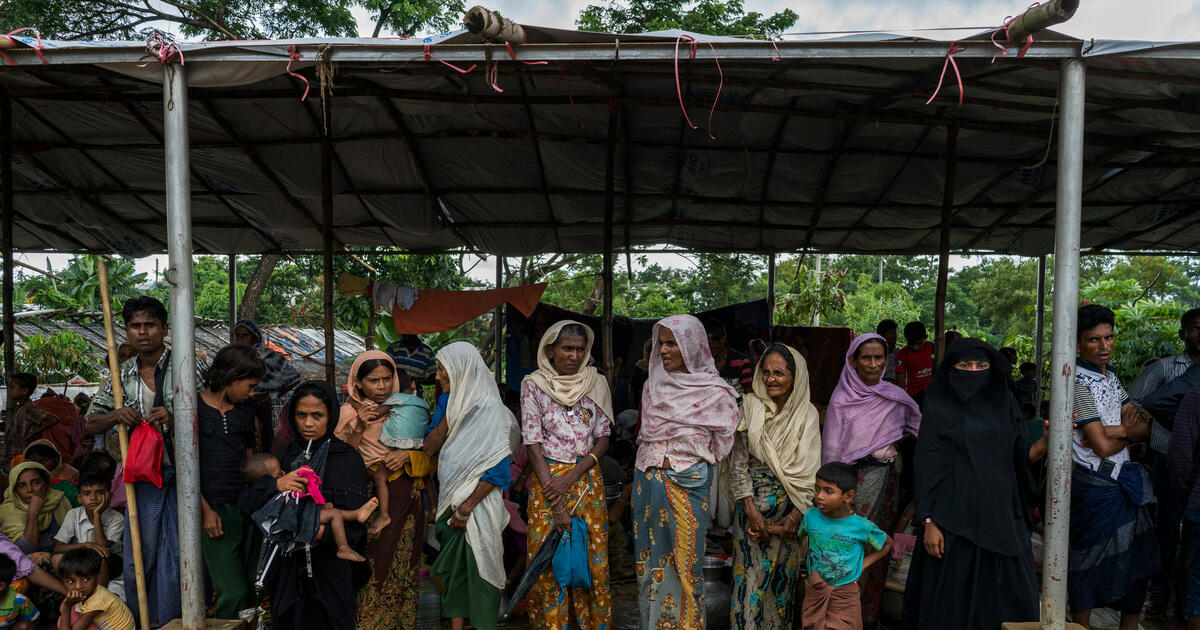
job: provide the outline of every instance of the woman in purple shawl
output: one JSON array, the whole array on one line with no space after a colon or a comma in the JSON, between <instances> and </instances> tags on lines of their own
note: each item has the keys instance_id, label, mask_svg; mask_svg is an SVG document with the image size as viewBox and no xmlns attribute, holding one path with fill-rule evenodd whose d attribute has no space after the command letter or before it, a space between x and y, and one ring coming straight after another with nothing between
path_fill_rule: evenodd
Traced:
<instances>
[{"instance_id":1,"label":"woman in purple shawl","mask_svg":"<svg viewBox=\"0 0 1200 630\"><path fill-rule=\"evenodd\" d=\"M894 531L898 508L897 444L905 434L917 435L921 417L919 407L904 390L881 378L888 362L886 341L876 334L864 334L855 338L846 354L846 362L828 407L822 438L822 463L843 462L854 465L859 478L858 490L852 503L856 513L870 520L887 533ZM886 576L887 563L878 563L865 573L862 594L862 611L864 624L870 625L876 622Z\"/></svg>"}]
</instances>

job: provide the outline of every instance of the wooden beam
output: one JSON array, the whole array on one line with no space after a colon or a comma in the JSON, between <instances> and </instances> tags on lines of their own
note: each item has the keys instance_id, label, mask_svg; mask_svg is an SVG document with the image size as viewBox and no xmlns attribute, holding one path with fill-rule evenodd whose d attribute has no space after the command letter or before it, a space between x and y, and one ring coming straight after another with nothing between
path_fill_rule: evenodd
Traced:
<instances>
[{"instance_id":1,"label":"wooden beam","mask_svg":"<svg viewBox=\"0 0 1200 630\"><path fill-rule=\"evenodd\" d=\"M816 203L809 224L809 228L804 247L805 251L811 249L813 237L816 229L820 223L828 190L838 166L842 154L842 150L855 127L855 122L848 122L843 125L832 149L830 158L826 163L815 197Z\"/></svg>"},{"instance_id":2,"label":"wooden beam","mask_svg":"<svg viewBox=\"0 0 1200 630\"><path fill-rule=\"evenodd\" d=\"M958 128L952 126L947 128L945 171L942 214L940 227L938 276L935 297L935 366L944 359L946 347L946 316L945 311L947 298L951 224L956 186Z\"/></svg>"},{"instance_id":3,"label":"wooden beam","mask_svg":"<svg viewBox=\"0 0 1200 630\"><path fill-rule=\"evenodd\" d=\"M3 373L6 384L12 383L12 375L16 373L15 356L15 305L14 294L15 284L13 236L15 212L13 190L13 134L12 97L0 94L0 168L0 211L2 211L2 240L0 246L3 250L3 277L0 289L0 299L3 304L2 327L3 341ZM8 418L12 418L13 409L10 396L7 407Z\"/></svg>"},{"instance_id":4,"label":"wooden beam","mask_svg":"<svg viewBox=\"0 0 1200 630\"><path fill-rule=\"evenodd\" d=\"M609 109L608 126L608 145L606 154L603 250L603 269L604 301L602 315L603 340L602 346L605 374L610 390L614 387L617 379L613 349L613 290L614 260L613 245L615 190L615 170L616 148L618 128L617 105L615 100Z\"/></svg>"},{"instance_id":5,"label":"wooden beam","mask_svg":"<svg viewBox=\"0 0 1200 630\"><path fill-rule=\"evenodd\" d=\"M319 128L322 140L321 148L320 175L322 219L323 272L322 276L323 294L323 317L325 346L324 363L327 382L336 388L336 344L334 324L334 281L333 250L334 246L333 199L332 185L333 151L332 144L329 140L329 130L332 126L332 94L328 92L321 92L322 118Z\"/></svg>"},{"instance_id":6,"label":"wooden beam","mask_svg":"<svg viewBox=\"0 0 1200 630\"><path fill-rule=\"evenodd\" d=\"M532 144L535 154L537 171L541 185L544 190L549 190L544 161L540 145L540 141L537 137L537 131L534 114L531 106L525 105L523 109L526 116L529 132L526 137ZM549 193L543 195L549 220L553 223L558 223L554 212L553 203ZM522 95L528 95L525 82L528 72L518 75L518 83ZM562 243L557 227L553 231L557 249L562 249ZM528 80L533 81L531 75Z\"/></svg>"}]
</instances>

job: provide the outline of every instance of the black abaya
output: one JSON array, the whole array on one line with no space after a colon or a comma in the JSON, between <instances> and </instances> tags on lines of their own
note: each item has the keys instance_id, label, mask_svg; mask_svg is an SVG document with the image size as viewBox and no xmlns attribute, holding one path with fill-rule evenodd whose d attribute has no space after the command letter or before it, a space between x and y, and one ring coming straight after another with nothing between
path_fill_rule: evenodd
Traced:
<instances>
[{"instance_id":1,"label":"black abaya","mask_svg":"<svg viewBox=\"0 0 1200 630\"><path fill-rule=\"evenodd\" d=\"M353 630L355 626L356 591L367 581L368 563L352 563L336 557L337 547L329 534L311 548L311 577L309 576L308 559L302 549L288 556L276 557L266 584L271 600L272 627L276 630ZM354 448L332 436L336 415L336 397L325 383L315 382L330 412L329 430L326 436L311 445L314 452L324 440L329 440L329 451L324 471L317 471L321 476L321 490L326 500L339 510L356 510L367 501L367 474L361 455ZM276 494L275 478L263 477L251 490L250 502L261 507ZM346 541L359 553L365 553L365 525L354 522L345 522ZM300 455L309 443L297 440L276 451L276 458L286 467ZM312 394L308 383L297 389L296 397Z\"/></svg>"}]
</instances>

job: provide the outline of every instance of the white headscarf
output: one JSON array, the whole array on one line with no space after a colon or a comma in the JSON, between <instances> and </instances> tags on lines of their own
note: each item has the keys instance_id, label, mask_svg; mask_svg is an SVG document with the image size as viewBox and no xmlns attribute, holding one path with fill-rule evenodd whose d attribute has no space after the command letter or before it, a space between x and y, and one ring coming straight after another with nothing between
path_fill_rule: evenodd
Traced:
<instances>
[{"instance_id":1,"label":"white headscarf","mask_svg":"<svg viewBox=\"0 0 1200 630\"><path fill-rule=\"evenodd\" d=\"M516 419L504 405L493 377L476 348L467 342L454 342L437 352L437 361L448 373L450 390L445 419L449 433L439 455L438 476L441 487L436 513L440 516L445 510L458 507L473 493L483 475L518 449L520 434ZM481 577L501 590L507 581L503 564L501 534L510 519L499 491L492 491L472 510L466 526L466 539L471 548Z\"/></svg>"},{"instance_id":2,"label":"white headscarf","mask_svg":"<svg viewBox=\"0 0 1200 630\"><path fill-rule=\"evenodd\" d=\"M592 365L583 365L574 375L559 375L546 351L554 345L563 329L569 325L580 326L585 332L586 347L584 355L589 358L594 342L594 334L591 328L579 322L571 320L563 320L552 325L541 338L537 351L538 370L525 377L533 382L555 401L569 409L579 402L585 396L592 400L605 414L611 423L614 418L610 393L606 379Z\"/></svg>"}]
</instances>

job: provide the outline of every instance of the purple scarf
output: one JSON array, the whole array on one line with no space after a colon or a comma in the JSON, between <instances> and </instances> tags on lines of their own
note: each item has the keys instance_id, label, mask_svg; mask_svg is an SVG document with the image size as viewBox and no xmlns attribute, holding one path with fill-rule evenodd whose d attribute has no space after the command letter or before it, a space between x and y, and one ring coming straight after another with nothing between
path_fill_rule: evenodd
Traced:
<instances>
[{"instance_id":1,"label":"purple scarf","mask_svg":"<svg viewBox=\"0 0 1200 630\"><path fill-rule=\"evenodd\" d=\"M877 340L886 346L886 342L878 334L864 334L855 338L848 351L839 381L828 406L822 441L822 463L839 462L852 463L882 448L899 441L905 432L917 436L921 418L920 409L912 398L902 389L882 379L874 386L866 386L852 365L854 354L859 347L868 341Z\"/></svg>"}]
</instances>

